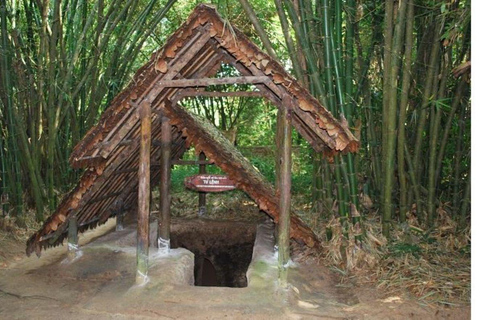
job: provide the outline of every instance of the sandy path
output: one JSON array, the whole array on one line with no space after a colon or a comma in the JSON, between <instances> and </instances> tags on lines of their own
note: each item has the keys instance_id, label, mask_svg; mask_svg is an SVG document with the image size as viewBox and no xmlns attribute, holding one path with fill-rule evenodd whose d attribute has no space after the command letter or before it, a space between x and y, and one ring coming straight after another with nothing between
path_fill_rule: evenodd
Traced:
<instances>
[{"instance_id":1,"label":"sandy path","mask_svg":"<svg viewBox=\"0 0 480 320\"><path fill-rule=\"evenodd\" d=\"M291 271L289 276L291 287L288 291L278 290L274 284L259 288L234 288L202 287L168 284L152 285L134 289L135 253L90 249L86 246L82 258L71 264L61 264L66 256L66 247L61 247L45 251L41 258L31 257L12 263L5 269L0 269L0 319L352 319L470 319L469 306L458 308L438 308L424 307L403 295L388 295L374 288L364 287L359 288L348 284L340 286L327 268L310 263L298 263ZM80 244L84 245L113 230L114 220L80 237Z\"/></svg>"}]
</instances>

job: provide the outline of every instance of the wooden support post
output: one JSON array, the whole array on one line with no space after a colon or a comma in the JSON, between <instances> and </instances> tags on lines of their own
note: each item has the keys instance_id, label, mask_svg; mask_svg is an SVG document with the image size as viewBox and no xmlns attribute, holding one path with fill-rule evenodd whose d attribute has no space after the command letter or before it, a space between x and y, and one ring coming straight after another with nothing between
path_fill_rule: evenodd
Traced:
<instances>
[{"instance_id":1,"label":"wooden support post","mask_svg":"<svg viewBox=\"0 0 480 320\"><path fill-rule=\"evenodd\" d=\"M139 155L138 188L138 206L137 229L137 262L136 283L141 285L147 281L148 265L149 239L150 188L150 160L151 138L151 107L149 102L145 101L139 105L139 113L141 124L140 153Z\"/></svg>"},{"instance_id":2,"label":"wooden support post","mask_svg":"<svg viewBox=\"0 0 480 320\"><path fill-rule=\"evenodd\" d=\"M170 250L170 226L171 222L170 211L170 204L171 200L170 191L171 169L171 159L172 129L168 118L162 116L161 129L161 145L160 168L160 211L161 213L160 222L157 239L159 252L167 254Z\"/></svg>"},{"instance_id":3,"label":"wooden support post","mask_svg":"<svg viewBox=\"0 0 480 320\"><path fill-rule=\"evenodd\" d=\"M287 265L290 259L290 248L289 244L290 236L290 221L291 199L291 168L292 164L291 155L292 140L291 117L285 105L278 109L277 120L277 138L278 153L277 157L279 172L278 181L279 199L278 243L278 255L279 277L279 285L284 288L287 287Z\"/></svg>"},{"instance_id":4,"label":"wooden support post","mask_svg":"<svg viewBox=\"0 0 480 320\"><path fill-rule=\"evenodd\" d=\"M198 215L201 216L205 215L207 213L206 206L206 193L204 192L199 192L199 204ZM200 163L199 168L199 173L201 174L205 174L206 172L206 165ZM199 155L199 162L203 163L206 159L205 155L202 151Z\"/></svg>"},{"instance_id":5,"label":"wooden support post","mask_svg":"<svg viewBox=\"0 0 480 320\"><path fill-rule=\"evenodd\" d=\"M68 225L68 252L67 256L69 261L73 261L78 255L79 251L78 244L78 222L76 217L74 216L73 216L69 218Z\"/></svg>"}]
</instances>

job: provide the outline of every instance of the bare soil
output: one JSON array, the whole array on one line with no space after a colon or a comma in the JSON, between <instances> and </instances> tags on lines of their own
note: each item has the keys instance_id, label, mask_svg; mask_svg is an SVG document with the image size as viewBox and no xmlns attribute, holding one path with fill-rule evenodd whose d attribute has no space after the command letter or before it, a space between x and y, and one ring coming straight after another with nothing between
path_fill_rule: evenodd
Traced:
<instances>
[{"instance_id":1,"label":"bare soil","mask_svg":"<svg viewBox=\"0 0 480 320\"><path fill-rule=\"evenodd\" d=\"M13 237L6 232L0 233L0 319L352 319L470 319L470 306L447 307L437 306L423 306L403 291L392 295L373 287L356 285L354 281L344 283L330 270L313 259L307 257L297 248L293 254L294 265L289 269L289 290L279 289L275 284L259 288L206 287L169 284L140 287L134 287L135 271L135 256L126 252L97 247L94 251L85 244L101 242L104 234L112 237L115 221L109 221L105 225L86 233L80 237L80 245L84 247L83 256L73 263L64 263L66 256L66 246L47 250L41 258L24 256L24 239Z\"/></svg>"}]
</instances>

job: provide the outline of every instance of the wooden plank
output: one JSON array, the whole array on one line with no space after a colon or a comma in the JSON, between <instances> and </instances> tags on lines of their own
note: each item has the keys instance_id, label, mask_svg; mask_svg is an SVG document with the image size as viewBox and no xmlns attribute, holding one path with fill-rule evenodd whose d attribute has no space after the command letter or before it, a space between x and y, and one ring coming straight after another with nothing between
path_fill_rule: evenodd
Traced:
<instances>
[{"instance_id":1,"label":"wooden plank","mask_svg":"<svg viewBox=\"0 0 480 320\"><path fill-rule=\"evenodd\" d=\"M139 179L138 188L138 206L137 229L137 262L136 283L140 285L144 284L147 280L148 268L149 234L150 187L150 160L151 138L151 107L149 102L145 101L139 106L139 113L141 121L141 132L138 179Z\"/></svg>"},{"instance_id":2,"label":"wooden plank","mask_svg":"<svg viewBox=\"0 0 480 320\"><path fill-rule=\"evenodd\" d=\"M289 243L290 237L290 222L291 200L291 175L292 157L291 153L292 139L291 118L286 107L278 108L277 121L277 134L276 139L278 148L277 151L277 157L278 167L280 171L278 178L279 206L278 235L277 243L278 247L278 256L279 282L282 287L287 288L287 275L288 271L287 267L290 257L290 247Z\"/></svg>"},{"instance_id":3,"label":"wooden plank","mask_svg":"<svg viewBox=\"0 0 480 320\"><path fill-rule=\"evenodd\" d=\"M157 238L158 242L158 251L164 254L170 252L170 230L171 218L170 209L171 197L170 193L171 177L171 157L172 129L168 118L163 117L161 121L161 145L160 168L160 210L161 214L160 225L159 225Z\"/></svg>"},{"instance_id":4,"label":"wooden plank","mask_svg":"<svg viewBox=\"0 0 480 320\"><path fill-rule=\"evenodd\" d=\"M243 76L239 77L213 78L186 79L164 80L159 81L158 85L165 87L201 87L213 85L238 84L249 84L264 83L271 80L268 76Z\"/></svg>"}]
</instances>

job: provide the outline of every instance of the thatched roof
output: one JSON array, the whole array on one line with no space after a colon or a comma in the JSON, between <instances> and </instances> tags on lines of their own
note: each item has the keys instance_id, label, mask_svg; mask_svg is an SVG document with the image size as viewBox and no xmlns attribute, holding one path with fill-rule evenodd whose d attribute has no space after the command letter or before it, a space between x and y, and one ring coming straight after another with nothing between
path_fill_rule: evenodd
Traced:
<instances>
[{"instance_id":1,"label":"thatched roof","mask_svg":"<svg viewBox=\"0 0 480 320\"><path fill-rule=\"evenodd\" d=\"M79 225L79 231L95 227L116 215L119 209L136 209L138 177L137 178L140 127L137 108L141 102L148 101L153 109L152 126L151 181L159 181L158 161L160 152L160 114L166 115L173 124L172 160L178 160L190 145L203 152L235 181L237 186L251 196L262 210L277 220L278 216L278 205L274 189L232 145L211 125L186 111L176 103L193 87L205 87L201 80L215 75L223 62L231 64L249 81L253 82L264 97L278 106L286 107L291 114L294 127L316 150L331 153L357 151L358 142L346 126L338 121L270 56L263 52L242 33L221 19L214 8L206 5L199 5L184 24L171 36L164 47L152 55L151 59L136 74L127 88L117 95L99 121L75 147L69 161L74 168L87 168L78 184L63 200L57 209L27 242L27 255L34 251L39 255L43 248L60 244L66 236L69 216L76 215ZM311 246L317 241L312 231L302 223L298 217L292 215L291 236ZM199 79L190 82L184 79Z\"/></svg>"}]
</instances>

